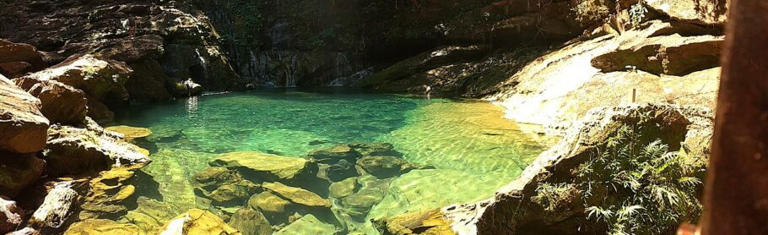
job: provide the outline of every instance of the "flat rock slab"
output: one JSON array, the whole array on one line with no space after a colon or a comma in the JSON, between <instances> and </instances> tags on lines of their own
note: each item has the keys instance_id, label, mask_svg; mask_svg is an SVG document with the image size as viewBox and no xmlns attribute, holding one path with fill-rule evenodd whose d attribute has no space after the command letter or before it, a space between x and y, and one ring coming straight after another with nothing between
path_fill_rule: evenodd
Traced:
<instances>
[{"instance_id":1,"label":"flat rock slab","mask_svg":"<svg viewBox=\"0 0 768 235\"><path fill-rule=\"evenodd\" d=\"M331 207L329 200L323 198L316 194L305 189L287 186L278 182L273 183L264 183L262 187L273 192L278 195L287 199L295 203L311 207Z\"/></svg>"},{"instance_id":2,"label":"flat rock slab","mask_svg":"<svg viewBox=\"0 0 768 235\"><path fill-rule=\"evenodd\" d=\"M118 133L123 134L126 140L130 141L134 139L143 138L151 135L152 131L151 130L147 128L127 126L125 125L121 125L119 126L113 126L105 128L106 130L113 131Z\"/></svg>"},{"instance_id":3,"label":"flat rock slab","mask_svg":"<svg viewBox=\"0 0 768 235\"><path fill-rule=\"evenodd\" d=\"M302 175L308 174L310 161L305 159L293 157L286 157L258 152L252 151L244 151L242 152L234 152L222 154L218 156L208 164L212 166L226 167L232 169L236 169L242 172L246 176L256 176L262 181L279 181L292 180Z\"/></svg>"},{"instance_id":4,"label":"flat rock slab","mask_svg":"<svg viewBox=\"0 0 768 235\"><path fill-rule=\"evenodd\" d=\"M39 99L29 94L18 87L4 76L0 75L0 151L5 151L19 153L31 153L39 151L45 146L46 135L49 124L49 120L44 117L40 111L41 103Z\"/></svg>"}]
</instances>

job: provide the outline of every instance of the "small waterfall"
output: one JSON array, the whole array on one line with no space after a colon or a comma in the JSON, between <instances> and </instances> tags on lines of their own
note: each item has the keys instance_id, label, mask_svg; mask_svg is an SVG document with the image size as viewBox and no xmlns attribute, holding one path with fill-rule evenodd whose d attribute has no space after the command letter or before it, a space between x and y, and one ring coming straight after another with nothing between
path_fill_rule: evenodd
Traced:
<instances>
[{"instance_id":1,"label":"small waterfall","mask_svg":"<svg viewBox=\"0 0 768 235\"><path fill-rule=\"evenodd\" d=\"M203 57L199 51L199 49L195 49L195 52L199 60L203 70L203 79L207 80L208 71L207 62L204 57Z\"/></svg>"}]
</instances>

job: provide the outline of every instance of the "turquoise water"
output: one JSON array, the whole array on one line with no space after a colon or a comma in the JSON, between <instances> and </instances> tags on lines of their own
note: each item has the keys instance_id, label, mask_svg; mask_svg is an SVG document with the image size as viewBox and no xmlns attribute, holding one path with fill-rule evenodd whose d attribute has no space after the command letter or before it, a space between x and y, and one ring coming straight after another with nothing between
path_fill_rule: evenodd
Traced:
<instances>
[{"instance_id":1,"label":"turquoise water","mask_svg":"<svg viewBox=\"0 0 768 235\"><path fill-rule=\"evenodd\" d=\"M362 198L371 199L372 207L363 209L355 208L354 216L349 215L348 201L337 198L330 198L327 192L316 191L319 196L331 199L333 215L315 215L325 224L308 227L323 228L335 228L337 233L377 234L368 220L483 199L492 196L495 190L514 179L550 142L503 118L500 107L484 102L441 99L426 99L393 95L340 92L313 93L289 91L257 91L212 95L178 100L170 104L135 106L130 111L118 114L117 124L150 128L154 134L136 143L150 151L153 163L141 170L155 182L148 185L137 185L137 193L141 198L137 208L120 220L136 223L135 213L149 208L145 203L147 198L156 203L164 203L169 208L164 215L155 215L157 221L167 220L191 208L199 208L214 211L226 221L239 206L212 206L196 193L191 181L197 173L209 167L208 162L220 154L239 151L255 151L277 155L302 158L312 151L348 143L390 143L403 159L421 167L401 175L384 179L363 175L356 178L362 188L356 191ZM308 226L287 226L286 222L270 221L274 232ZM162 221L155 225L141 227L149 231L160 229Z\"/></svg>"}]
</instances>

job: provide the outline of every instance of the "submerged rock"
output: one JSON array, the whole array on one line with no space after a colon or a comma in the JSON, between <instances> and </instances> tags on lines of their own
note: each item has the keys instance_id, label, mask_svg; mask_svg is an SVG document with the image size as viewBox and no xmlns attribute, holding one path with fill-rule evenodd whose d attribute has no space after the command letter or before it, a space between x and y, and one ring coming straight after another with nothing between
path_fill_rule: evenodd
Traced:
<instances>
[{"instance_id":1,"label":"submerged rock","mask_svg":"<svg viewBox=\"0 0 768 235\"><path fill-rule=\"evenodd\" d=\"M151 161L148 156L144 154L142 149L107 133L100 133L90 130L65 126L54 126L49 131L48 141L44 155L48 163L49 173L53 176L65 174L69 174L92 173L108 169L112 166L120 166L143 165L147 164Z\"/></svg>"},{"instance_id":2,"label":"submerged rock","mask_svg":"<svg viewBox=\"0 0 768 235\"><path fill-rule=\"evenodd\" d=\"M22 219L24 215L22 210L17 205L15 201L8 200L0 196L0 233L4 234L5 233L12 231L19 227L23 223Z\"/></svg>"},{"instance_id":3,"label":"submerged rock","mask_svg":"<svg viewBox=\"0 0 768 235\"><path fill-rule=\"evenodd\" d=\"M30 77L22 77L13 80L17 85L28 92L32 95L40 99L42 105L41 110L42 114L53 123L70 124L76 125L83 123L87 112L87 100L85 94L80 90L68 85L52 80L42 80Z\"/></svg>"},{"instance_id":4,"label":"submerged rock","mask_svg":"<svg viewBox=\"0 0 768 235\"><path fill-rule=\"evenodd\" d=\"M244 152L232 152L219 155L208 163L212 166L219 167L225 167L231 169L237 170L247 178L253 178L262 181L272 181L291 182L303 177L312 177L313 173L317 171L316 164L305 159L293 157L286 157L251 151Z\"/></svg>"},{"instance_id":5,"label":"submerged rock","mask_svg":"<svg viewBox=\"0 0 768 235\"><path fill-rule=\"evenodd\" d=\"M247 204L253 209L262 211L266 213L275 214L282 214L286 212L286 207L292 204L291 202L275 194L270 191L266 191L261 193L254 195L249 199Z\"/></svg>"},{"instance_id":6,"label":"submerged rock","mask_svg":"<svg viewBox=\"0 0 768 235\"><path fill-rule=\"evenodd\" d=\"M46 167L46 162L43 160L32 155L23 155L0 153L0 181L0 196L5 196L14 197L22 190L36 182L42 175Z\"/></svg>"},{"instance_id":7,"label":"submerged rock","mask_svg":"<svg viewBox=\"0 0 768 235\"><path fill-rule=\"evenodd\" d=\"M299 188L287 186L278 182L273 183L264 183L262 186L263 188L291 201L294 203L310 207L330 207L330 203L328 199L323 198L316 194L307 190Z\"/></svg>"},{"instance_id":8,"label":"submerged rock","mask_svg":"<svg viewBox=\"0 0 768 235\"><path fill-rule=\"evenodd\" d=\"M272 227L264 216L260 211L251 209L239 209L232 216L228 223L232 227L241 231L243 235L268 235L272 234Z\"/></svg>"},{"instance_id":9,"label":"submerged rock","mask_svg":"<svg viewBox=\"0 0 768 235\"><path fill-rule=\"evenodd\" d=\"M128 235L147 234L140 230L138 226L132 224L118 223L114 221L105 219L89 219L77 222L70 226L64 234L69 235L82 235L99 234L122 235Z\"/></svg>"},{"instance_id":10,"label":"submerged rock","mask_svg":"<svg viewBox=\"0 0 768 235\"><path fill-rule=\"evenodd\" d=\"M113 218L127 212L128 206L135 198L136 187L127 183L135 174L136 167L115 167L108 171L101 172L98 177L92 179L89 183L89 189L88 193L85 197L84 202L80 206L82 210L79 215L79 219L102 218Z\"/></svg>"},{"instance_id":11,"label":"submerged rock","mask_svg":"<svg viewBox=\"0 0 768 235\"><path fill-rule=\"evenodd\" d=\"M356 178L348 178L338 182L332 183L329 187L330 196L334 198L342 198L350 195L354 193L358 189L359 185Z\"/></svg>"},{"instance_id":12,"label":"submerged rock","mask_svg":"<svg viewBox=\"0 0 768 235\"><path fill-rule=\"evenodd\" d=\"M121 126L113 126L105 128L105 130L111 131L119 133L123 135L126 141L132 141L132 140L146 137L152 135L152 131L151 130L147 128L127 126L123 125L119 125Z\"/></svg>"},{"instance_id":13,"label":"submerged rock","mask_svg":"<svg viewBox=\"0 0 768 235\"><path fill-rule=\"evenodd\" d=\"M135 210L129 211L119 222L134 224L139 227L141 231L152 232L159 232L165 222L170 220L178 214L183 212L169 203L159 201L142 196L139 196L137 200L137 207Z\"/></svg>"},{"instance_id":14,"label":"submerged rock","mask_svg":"<svg viewBox=\"0 0 768 235\"><path fill-rule=\"evenodd\" d=\"M436 209L427 211L410 213L396 216L374 222L382 233L395 235L418 234L443 235L451 235L455 234L450 226L450 222L445 218L439 209Z\"/></svg>"},{"instance_id":15,"label":"submerged rock","mask_svg":"<svg viewBox=\"0 0 768 235\"><path fill-rule=\"evenodd\" d=\"M357 166L358 166L367 173L375 176L379 178L388 178L400 175L418 167L408 162L403 159L398 157L388 156L366 156L357 160Z\"/></svg>"},{"instance_id":16,"label":"submerged rock","mask_svg":"<svg viewBox=\"0 0 768 235\"><path fill-rule=\"evenodd\" d=\"M194 176L196 191L203 196L211 199L215 204L226 204L239 203L243 202L255 192L259 187L259 186L247 180L243 179L237 171L232 170L220 167L211 167L205 169Z\"/></svg>"},{"instance_id":17,"label":"submerged rock","mask_svg":"<svg viewBox=\"0 0 768 235\"><path fill-rule=\"evenodd\" d=\"M167 223L164 227L162 235L176 235L199 234L208 234L231 235L241 234L238 230L226 224L222 219L210 212L198 209L190 209L190 210Z\"/></svg>"},{"instance_id":18,"label":"submerged rock","mask_svg":"<svg viewBox=\"0 0 768 235\"><path fill-rule=\"evenodd\" d=\"M0 151L5 151L19 153L32 153L41 150L45 145L45 137L50 122L45 118L40 111L40 100L21 89L5 77L0 74Z\"/></svg>"},{"instance_id":19,"label":"submerged rock","mask_svg":"<svg viewBox=\"0 0 768 235\"><path fill-rule=\"evenodd\" d=\"M333 225L322 222L315 217L311 214L307 214L275 233L276 234L281 235L285 234L286 235L317 234L336 234L337 230Z\"/></svg>"},{"instance_id":20,"label":"submerged rock","mask_svg":"<svg viewBox=\"0 0 768 235\"><path fill-rule=\"evenodd\" d=\"M383 199L387 193L391 179L379 179L376 177L368 175L369 176L363 176L358 178L358 181L361 185L360 189L352 194L342 198L340 204L342 207L342 211L353 217L360 218L364 218L374 205L378 204Z\"/></svg>"}]
</instances>

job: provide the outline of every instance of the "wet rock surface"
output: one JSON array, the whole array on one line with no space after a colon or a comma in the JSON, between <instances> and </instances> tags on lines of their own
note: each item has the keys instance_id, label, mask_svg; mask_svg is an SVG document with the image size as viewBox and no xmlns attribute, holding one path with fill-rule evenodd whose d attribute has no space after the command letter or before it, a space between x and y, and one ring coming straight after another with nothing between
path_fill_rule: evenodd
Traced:
<instances>
[{"instance_id":1,"label":"wet rock surface","mask_svg":"<svg viewBox=\"0 0 768 235\"><path fill-rule=\"evenodd\" d=\"M207 211L196 209L192 209L172 220L164 226L162 234L182 235L183 234L226 234L228 235L241 234L238 230L228 225L219 217Z\"/></svg>"}]
</instances>

